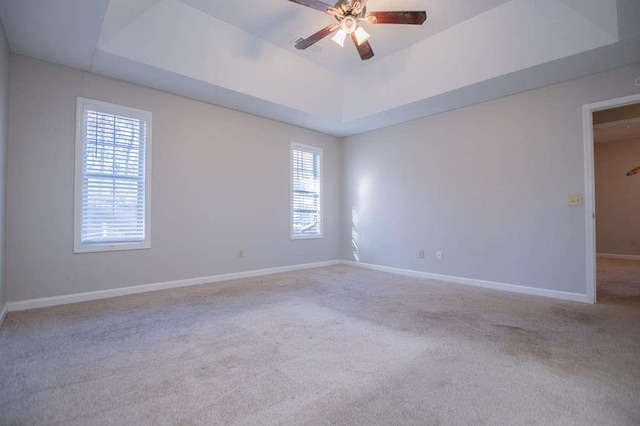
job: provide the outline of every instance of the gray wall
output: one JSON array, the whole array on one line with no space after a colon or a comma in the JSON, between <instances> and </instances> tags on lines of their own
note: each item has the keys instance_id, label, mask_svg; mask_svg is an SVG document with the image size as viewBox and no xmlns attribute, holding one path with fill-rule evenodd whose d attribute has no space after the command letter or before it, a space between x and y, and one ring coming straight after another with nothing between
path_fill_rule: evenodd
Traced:
<instances>
[{"instance_id":1,"label":"gray wall","mask_svg":"<svg viewBox=\"0 0 640 426\"><path fill-rule=\"evenodd\" d=\"M340 254L341 146L339 139L311 131L52 64L14 55L11 64L11 109L8 160L8 296L10 301L16 301L257 269L338 259ZM77 95L152 111L153 115L153 160L151 233L152 249L146 250L80 254L73 254L73 200L75 104ZM324 148L324 240L290 241L290 151L291 140ZM239 248L245 249L245 259L237 259Z\"/></svg>"},{"instance_id":2,"label":"gray wall","mask_svg":"<svg viewBox=\"0 0 640 426\"><path fill-rule=\"evenodd\" d=\"M350 218L352 209L356 212L359 256L362 262L468 278L586 294L586 270L585 213L583 207L568 207L569 195L585 193L584 171L582 105L640 92L632 83L640 74L640 64L607 73L562 83L367 133L346 138L344 143L345 197L343 214ZM354 259L351 240L343 243L343 259ZM443 260L435 260L435 250L443 250ZM420 249L426 250L426 259L417 258ZM353 225L347 223L344 233L351 233Z\"/></svg>"},{"instance_id":3,"label":"gray wall","mask_svg":"<svg viewBox=\"0 0 640 426\"><path fill-rule=\"evenodd\" d=\"M4 307L7 299L6 294L6 207L7 143L8 131L9 91L10 53L5 34L2 24L0 24L0 313Z\"/></svg>"},{"instance_id":4,"label":"gray wall","mask_svg":"<svg viewBox=\"0 0 640 426\"><path fill-rule=\"evenodd\" d=\"M631 140L600 143L595 144L595 152L596 212L597 216L596 227L597 231L596 236L597 252L607 254L640 255L640 174L627 178L626 173L634 167L640 166L640 139Z\"/></svg>"}]
</instances>

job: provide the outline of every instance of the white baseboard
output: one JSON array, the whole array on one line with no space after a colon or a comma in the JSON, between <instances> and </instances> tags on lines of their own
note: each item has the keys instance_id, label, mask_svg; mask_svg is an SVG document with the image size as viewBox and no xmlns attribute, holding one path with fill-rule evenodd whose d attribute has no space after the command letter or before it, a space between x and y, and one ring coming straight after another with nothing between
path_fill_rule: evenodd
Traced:
<instances>
[{"instance_id":1,"label":"white baseboard","mask_svg":"<svg viewBox=\"0 0 640 426\"><path fill-rule=\"evenodd\" d=\"M640 255L633 255L617 254L601 253L597 253L596 257L600 258L613 259L635 260L640 260Z\"/></svg>"},{"instance_id":2,"label":"white baseboard","mask_svg":"<svg viewBox=\"0 0 640 426\"><path fill-rule=\"evenodd\" d=\"M99 291L90 292L27 300L7 303L5 310L12 312L67 304L115 297L161 290L206 284L260 276L293 271L336 265L342 263L340 260L313 263L294 265L264 269L232 273L218 275L142 285Z\"/></svg>"},{"instance_id":3,"label":"white baseboard","mask_svg":"<svg viewBox=\"0 0 640 426\"><path fill-rule=\"evenodd\" d=\"M502 283L475 279L464 278L411 270L370 264L348 261L343 261L344 264L375 270L387 272L419 278L424 278L466 285L510 292L558 299L585 303L589 303L587 295L583 294L552 290Z\"/></svg>"},{"instance_id":4,"label":"white baseboard","mask_svg":"<svg viewBox=\"0 0 640 426\"><path fill-rule=\"evenodd\" d=\"M206 284L307 269L336 265L341 263L354 266L420 278L432 279L436 280L517 293L587 303L589 303L586 295L553 290L543 289L481 280L457 277L418 271L342 260L331 261L278 267L180 280L106 290L27 300L7 303L0 313L0 327L8 312L12 312L74 303L115 297L161 290Z\"/></svg>"},{"instance_id":5,"label":"white baseboard","mask_svg":"<svg viewBox=\"0 0 640 426\"><path fill-rule=\"evenodd\" d=\"M0 328L1 328L8 313L8 308L7 304L5 304L0 311Z\"/></svg>"}]
</instances>

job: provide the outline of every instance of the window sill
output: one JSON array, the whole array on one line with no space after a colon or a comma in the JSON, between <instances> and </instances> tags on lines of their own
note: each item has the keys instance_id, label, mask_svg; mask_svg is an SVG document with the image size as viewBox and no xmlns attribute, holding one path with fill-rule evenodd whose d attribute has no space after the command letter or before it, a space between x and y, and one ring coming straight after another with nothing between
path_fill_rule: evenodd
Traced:
<instances>
[{"instance_id":1,"label":"window sill","mask_svg":"<svg viewBox=\"0 0 640 426\"><path fill-rule=\"evenodd\" d=\"M321 234L317 234L313 235L299 235L293 236L292 234L291 239L292 241L299 240L308 240L319 239L323 239L323 235Z\"/></svg>"},{"instance_id":2,"label":"window sill","mask_svg":"<svg viewBox=\"0 0 640 426\"><path fill-rule=\"evenodd\" d=\"M120 251L137 250L143 250L151 248L150 243L137 243L133 244L121 244L103 245L83 246L79 245L74 247L74 254L90 253L103 252Z\"/></svg>"}]
</instances>

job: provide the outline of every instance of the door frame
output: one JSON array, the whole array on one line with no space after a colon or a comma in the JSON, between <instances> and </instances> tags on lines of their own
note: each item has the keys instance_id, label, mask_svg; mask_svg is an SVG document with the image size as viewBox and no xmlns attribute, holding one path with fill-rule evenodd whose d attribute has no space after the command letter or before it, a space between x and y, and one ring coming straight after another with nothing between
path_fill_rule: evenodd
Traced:
<instances>
[{"instance_id":1,"label":"door frame","mask_svg":"<svg viewBox=\"0 0 640 426\"><path fill-rule=\"evenodd\" d=\"M640 94L627 96L589 104L583 105L583 124L584 146L585 176L585 212L586 234L586 256L587 298L590 303L595 304L597 300L596 275L596 248L595 191L594 135L593 134L593 113L599 111L619 107L640 103Z\"/></svg>"}]
</instances>

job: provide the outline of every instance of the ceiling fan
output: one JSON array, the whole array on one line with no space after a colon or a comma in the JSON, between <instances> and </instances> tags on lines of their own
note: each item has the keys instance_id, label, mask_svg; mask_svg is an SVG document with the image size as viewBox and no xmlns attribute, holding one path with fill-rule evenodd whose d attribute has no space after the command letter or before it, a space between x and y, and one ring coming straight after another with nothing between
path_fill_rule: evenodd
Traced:
<instances>
[{"instance_id":1,"label":"ceiling fan","mask_svg":"<svg viewBox=\"0 0 640 426\"><path fill-rule=\"evenodd\" d=\"M296 49L304 50L331 34L336 33L331 39L342 47L347 36L350 36L362 60L367 60L373 57L374 53L368 41L370 34L360 25L364 22L372 24L396 24L421 25L425 22L427 17L425 11L401 11L373 12L367 13L366 0L338 0L334 8L318 0L289 0L289 1L321 11L333 16L338 22L324 28L305 39L299 40L295 45Z\"/></svg>"}]
</instances>

